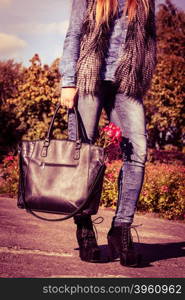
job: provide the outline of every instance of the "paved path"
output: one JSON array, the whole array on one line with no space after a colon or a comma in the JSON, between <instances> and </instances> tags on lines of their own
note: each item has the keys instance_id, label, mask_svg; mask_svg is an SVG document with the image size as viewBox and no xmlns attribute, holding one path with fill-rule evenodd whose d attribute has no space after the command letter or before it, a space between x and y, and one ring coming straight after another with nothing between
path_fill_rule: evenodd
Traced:
<instances>
[{"instance_id":1,"label":"paved path","mask_svg":"<svg viewBox=\"0 0 185 300\"><path fill-rule=\"evenodd\" d=\"M156 278L164 278L168 277L173 278L185 277L185 224L152 217L149 215L136 215L134 224L143 224L138 230L140 238L140 249L143 253L144 259L143 263L140 268L130 268L122 267L118 261L114 262L93 264L81 261L78 256L77 243L75 237L75 226L72 219L67 220L63 222L46 222L39 220L22 210L17 208L15 199L6 198L0 197L0 223L1 227L0 238L0 277L5 277L17 278L21 277L28 278L32 277L36 278L69 277L103 277ZM98 232L98 242L101 248L103 258L108 254L106 235L111 223L113 214L113 210L105 209L100 209L97 216L103 216L105 221L97 226ZM135 234L134 235L134 241L137 241Z\"/></svg>"}]
</instances>

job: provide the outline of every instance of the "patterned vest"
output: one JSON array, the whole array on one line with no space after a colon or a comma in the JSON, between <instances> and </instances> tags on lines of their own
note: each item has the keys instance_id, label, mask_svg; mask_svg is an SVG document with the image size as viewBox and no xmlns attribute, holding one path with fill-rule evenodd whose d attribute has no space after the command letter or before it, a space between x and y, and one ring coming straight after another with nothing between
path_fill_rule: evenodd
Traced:
<instances>
[{"instance_id":1,"label":"patterned vest","mask_svg":"<svg viewBox=\"0 0 185 300\"><path fill-rule=\"evenodd\" d=\"M128 24L125 42L123 42L122 49L120 57L118 57L118 66L115 73L115 84L118 92L134 97L142 97L148 90L156 64L156 39L155 16L155 0L149 0L149 15L146 17L143 4L141 0L138 0L136 15ZM101 82L100 72L106 54L108 50L109 41L108 28L104 23L99 28L95 28L96 0L87 0L87 11L83 21L80 45L80 53L76 68L76 77L79 93L90 93L92 94L98 92ZM111 17L109 21L109 26L111 26L113 20Z\"/></svg>"}]
</instances>

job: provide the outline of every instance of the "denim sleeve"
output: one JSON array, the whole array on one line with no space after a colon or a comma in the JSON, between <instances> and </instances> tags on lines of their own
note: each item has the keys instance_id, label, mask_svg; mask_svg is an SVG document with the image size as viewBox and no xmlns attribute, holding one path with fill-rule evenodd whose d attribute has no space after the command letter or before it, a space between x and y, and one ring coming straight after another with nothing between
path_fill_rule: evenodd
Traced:
<instances>
[{"instance_id":1,"label":"denim sleeve","mask_svg":"<svg viewBox=\"0 0 185 300\"><path fill-rule=\"evenodd\" d=\"M85 12L87 7L86 0L73 0L72 4L72 8L70 18L69 24L65 38L64 42L63 51L59 66L59 71L61 75L62 79L61 80L61 87L76 86L75 69L77 60L78 60L80 48L80 40L81 30L83 22Z\"/></svg>"}]
</instances>

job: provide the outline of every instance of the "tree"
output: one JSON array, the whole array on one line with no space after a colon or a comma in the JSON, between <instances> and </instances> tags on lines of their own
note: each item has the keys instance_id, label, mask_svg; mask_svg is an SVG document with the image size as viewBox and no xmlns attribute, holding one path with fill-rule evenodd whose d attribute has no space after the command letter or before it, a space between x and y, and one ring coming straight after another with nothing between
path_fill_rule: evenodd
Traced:
<instances>
[{"instance_id":1,"label":"tree","mask_svg":"<svg viewBox=\"0 0 185 300\"><path fill-rule=\"evenodd\" d=\"M7 99L11 97L16 97L18 93L18 85L23 76L24 68L21 63L15 63L13 59L5 61L0 61L0 155L6 153L11 146L15 141L15 127L18 123L15 122L15 115L10 109L7 103Z\"/></svg>"},{"instance_id":2,"label":"tree","mask_svg":"<svg viewBox=\"0 0 185 300\"><path fill-rule=\"evenodd\" d=\"M22 138L27 139L40 139L45 137L51 118L56 107L56 103L59 101L60 93L60 75L58 69L58 60L55 60L51 67L47 65L42 65L38 54L35 54L30 61L31 65L23 70L23 76L19 80L17 93L12 95L6 102L3 108L9 116L9 125L11 124L13 139L10 140L8 135L2 144L3 145L8 145L9 149L16 149L18 141ZM54 125L54 129L53 133L57 139L66 136L66 130L67 126L66 123L67 115L65 109L61 109L60 114L58 114Z\"/></svg>"},{"instance_id":3,"label":"tree","mask_svg":"<svg viewBox=\"0 0 185 300\"><path fill-rule=\"evenodd\" d=\"M153 77L151 88L144 100L146 107L147 125L149 137L149 143L151 147L155 147L157 145L161 147L169 143L177 146L182 150L182 142L185 131L184 126L184 118L185 108L184 104L185 94L185 84L184 80L185 76L184 46L185 42L185 13L174 6L171 1L167 0L165 4L161 4L156 18L157 22L157 36L158 62L155 73Z\"/></svg>"},{"instance_id":4,"label":"tree","mask_svg":"<svg viewBox=\"0 0 185 300\"><path fill-rule=\"evenodd\" d=\"M173 3L169 0L166 0L166 4L160 4L160 8L157 15L157 29L158 49L158 53L161 54L181 56L181 57L185 58L185 53L184 49L185 41L185 15L184 11L177 9Z\"/></svg>"},{"instance_id":5,"label":"tree","mask_svg":"<svg viewBox=\"0 0 185 300\"><path fill-rule=\"evenodd\" d=\"M13 59L10 59L6 61L0 61L0 105L6 102L6 100L16 94L19 80L22 76L23 70L24 68L21 63L15 63Z\"/></svg>"}]
</instances>

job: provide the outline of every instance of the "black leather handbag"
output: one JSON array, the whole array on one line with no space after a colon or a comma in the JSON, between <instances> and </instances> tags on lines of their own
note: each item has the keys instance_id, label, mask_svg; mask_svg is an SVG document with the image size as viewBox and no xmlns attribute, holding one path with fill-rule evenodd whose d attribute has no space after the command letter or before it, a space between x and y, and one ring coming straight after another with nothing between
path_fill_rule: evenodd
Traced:
<instances>
[{"instance_id":1,"label":"black leather handbag","mask_svg":"<svg viewBox=\"0 0 185 300\"><path fill-rule=\"evenodd\" d=\"M76 108L74 108L76 119L76 131L77 137L76 141L55 139L51 139L51 134L55 118L61 104L58 104L52 119L45 140L22 141L19 146L19 188L17 205L41 219L51 221L57 221L64 220L79 214L96 214L98 210L102 190L104 171L105 173L104 150L102 147L96 146L88 143L82 142L79 133L79 120ZM64 215L62 218L52 219L41 216L35 213L35 211Z\"/></svg>"}]
</instances>

